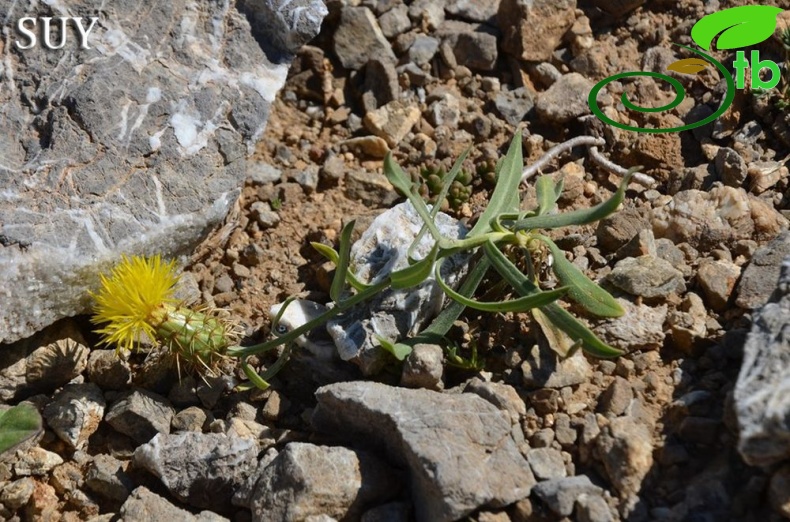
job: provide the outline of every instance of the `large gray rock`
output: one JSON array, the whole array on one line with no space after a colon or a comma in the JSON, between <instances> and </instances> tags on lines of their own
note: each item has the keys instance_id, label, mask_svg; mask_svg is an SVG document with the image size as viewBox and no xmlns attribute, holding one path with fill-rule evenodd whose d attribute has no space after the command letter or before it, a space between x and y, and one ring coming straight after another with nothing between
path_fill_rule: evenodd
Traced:
<instances>
[{"instance_id":1,"label":"large gray rock","mask_svg":"<svg viewBox=\"0 0 790 522\"><path fill-rule=\"evenodd\" d=\"M418 521L441 522L460 519L480 507L502 507L526 497L535 483L535 479L512 434L510 415L475 394L444 394L431 391L396 388L373 382L348 382L324 386L316 392L318 404L313 417L313 425L318 429L350 442L366 444L386 451L391 459L409 469L412 496Z\"/></svg>"},{"instance_id":2,"label":"large gray rock","mask_svg":"<svg viewBox=\"0 0 790 522\"><path fill-rule=\"evenodd\" d=\"M105 4L87 39L88 49L80 49L76 31L68 30L65 47L55 50L40 45L23 51L14 46L15 36L6 39L0 74L0 269L4 283L0 292L0 342L11 342L28 336L57 319L86 311L90 303L88 291L97 287L98 275L124 253L178 255L187 253L223 218L236 197L248 169L248 158L262 134L272 101L285 80L294 47L316 32L326 6L319 0L247 2L247 13L281 21L258 27L257 42L247 18L237 10L235 3L140 0ZM97 13L95 2L68 0L48 3L0 0L0 10L8 20L46 16L82 16L84 21Z\"/></svg>"},{"instance_id":3,"label":"large gray rock","mask_svg":"<svg viewBox=\"0 0 790 522\"><path fill-rule=\"evenodd\" d=\"M787 331L790 318L790 258L786 258L782 265L778 286L770 301L754 313L752 329L745 343L743 361L734 392L734 401L740 432L738 450L749 465L764 466L776 463L790 457L790 426L787 421L790 416L790 338Z\"/></svg>"},{"instance_id":4,"label":"large gray rock","mask_svg":"<svg viewBox=\"0 0 790 522\"><path fill-rule=\"evenodd\" d=\"M344 520L357 520L367 506L380 504L399 495L401 482L398 476L385 462L371 454L342 447L328 447L295 442L287 445L264 470L258 481L251 499L252 521L291 520L301 520L322 515Z\"/></svg>"},{"instance_id":5,"label":"large gray rock","mask_svg":"<svg viewBox=\"0 0 790 522\"><path fill-rule=\"evenodd\" d=\"M256 469L259 449L257 441L213 433L183 432L171 435L159 434L148 443L137 448L133 460L135 466L147 470L159 478L172 494L182 501L196 507L209 509L222 512L230 509L232 496L237 489L241 488Z\"/></svg>"}]
</instances>

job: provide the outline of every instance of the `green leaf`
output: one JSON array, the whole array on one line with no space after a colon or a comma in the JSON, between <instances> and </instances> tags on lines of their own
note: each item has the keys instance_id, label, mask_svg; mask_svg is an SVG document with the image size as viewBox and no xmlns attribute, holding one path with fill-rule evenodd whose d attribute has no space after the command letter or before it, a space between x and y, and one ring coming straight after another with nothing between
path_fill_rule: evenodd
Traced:
<instances>
[{"instance_id":1,"label":"green leaf","mask_svg":"<svg viewBox=\"0 0 790 522\"><path fill-rule=\"evenodd\" d=\"M567 212L560 214L536 216L517 220L517 215L502 216L502 220L516 219L510 228L515 231L541 229L552 229L566 226L586 224L601 220L616 211L618 207L624 198L626 189L631 179L638 168L633 168L626 173L618 189L611 198L591 208Z\"/></svg>"},{"instance_id":2,"label":"green leaf","mask_svg":"<svg viewBox=\"0 0 790 522\"><path fill-rule=\"evenodd\" d=\"M388 152L384 161L384 173L392 185L408 198L414 207L418 214L423 220L436 241L439 242L444 238L436 226L426 205L422 198L413 190L413 184L410 179L394 161L391 152Z\"/></svg>"},{"instance_id":3,"label":"green leaf","mask_svg":"<svg viewBox=\"0 0 790 522\"><path fill-rule=\"evenodd\" d=\"M531 313L546 338L551 349L557 353L561 357L569 357L578 344L572 340L569 336L553 323L537 308L530 311Z\"/></svg>"},{"instance_id":4,"label":"green leaf","mask_svg":"<svg viewBox=\"0 0 790 522\"><path fill-rule=\"evenodd\" d=\"M580 270L567 259L563 251L548 237L538 235L537 238L544 242L549 248L554 259L552 269L563 285L569 286L569 296L591 313L600 317L621 317L625 312L619 303L609 293L592 281Z\"/></svg>"},{"instance_id":5,"label":"green leaf","mask_svg":"<svg viewBox=\"0 0 790 522\"><path fill-rule=\"evenodd\" d=\"M701 47L710 51L713 40L718 34L717 48L721 50L745 47L757 44L772 36L777 24L777 15L782 12L781 8L763 5L746 5L715 12L702 18L692 27L691 34L692 39Z\"/></svg>"},{"instance_id":6,"label":"green leaf","mask_svg":"<svg viewBox=\"0 0 790 522\"><path fill-rule=\"evenodd\" d=\"M444 177L442 187L436 198L436 202L430 210L430 216L435 219L441 208L441 204L444 200L449 192L450 188L452 184L461 172L462 165L471 150L471 147L466 149L456 161L448 174ZM407 256L412 259L413 250L418 245L428 228L428 224L425 223L410 246Z\"/></svg>"},{"instance_id":7,"label":"green leaf","mask_svg":"<svg viewBox=\"0 0 790 522\"><path fill-rule=\"evenodd\" d=\"M608 345L599 339L591 330L555 302L540 309L547 319L571 338L576 343L580 343L583 350L588 353L596 357L603 358L609 358L618 356L623 354L622 351Z\"/></svg>"},{"instance_id":8,"label":"green leaf","mask_svg":"<svg viewBox=\"0 0 790 522\"><path fill-rule=\"evenodd\" d=\"M464 305L456 301L451 301L437 316L430 325L414 337L408 341L412 345L422 342L433 343L439 343L449 330L465 308ZM458 294L467 297L471 297L475 292L490 266L490 264L486 258L482 258L476 262L458 289Z\"/></svg>"},{"instance_id":9,"label":"green leaf","mask_svg":"<svg viewBox=\"0 0 790 522\"><path fill-rule=\"evenodd\" d=\"M517 213L519 208L519 188L523 166L521 131L518 131L515 135L504 159L498 167L497 176L497 182L488 205L471 231L467 234L467 238L487 233L492 230L490 223L501 213Z\"/></svg>"},{"instance_id":10,"label":"green leaf","mask_svg":"<svg viewBox=\"0 0 790 522\"><path fill-rule=\"evenodd\" d=\"M267 390L271 385L259 375L246 361L246 357L241 359L241 366L243 371L252 384L256 387L262 390ZM239 392L249 388L248 386L244 386L243 389L240 385Z\"/></svg>"},{"instance_id":11,"label":"green leaf","mask_svg":"<svg viewBox=\"0 0 790 522\"><path fill-rule=\"evenodd\" d=\"M411 346L401 343L394 343L380 336L376 335L376 338L381 346L398 360L401 361L405 360L413 350Z\"/></svg>"},{"instance_id":12,"label":"green leaf","mask_svg":"<svg viewBox=\"0 0 790 522\"><path fill-rule=\"evenodd\" d=\"M584 325L556 303L552 303L539 309L547 319L566 334L576 343L581 343L582 348L587 352L597 357L614 357L624 353L606 344ZM521 273L518 269L491 241L484 245L484 251L494 267L502 276L512 286L522 295L529 295L539 289Z\"/></svg>"},{"instance_id":13,"label":"green leaf","mask_svg":"<svg viewBox=\"0 0 790 522\"><path fill-rule=\"evenodd\" d=\"M0 455L14 448L20 444L37 435L42 430L42 420L36 408L29 404L20 404L0 413Z\"/></svg>"},{"instance_id":14,"label":"green leaf","mask_svg":"<svg viewBox=\"0 0 790 522\"><path fill-rule=\"evenodd\" d=\"M337 266L339 262L339 254L332 247L316 242L310 242L311 246L327 259ZM351 270L348 270L347 275L347 280L354 289L360 291L370 287L371 286L360 281Z\"/></svg>"},{"instance_id":15,"label":"green leaf","mask_svg":"<svg viewBox=\"0 0 790 522\"><path fill-rule=\"evenodd\" d=\"M429 277L435 263L439 249L436 243L428 255L423 259L403 269L390 273L390 279L392 288L397 289L409 288L417 285L423 282L428 277Z\"/></svg>"},{"instance_id":16,"label":"green leaf","mask_svg":"<svg viewBox=\"0 0 790 522\"><path fill-rule=\"evenodd\" d=\"M435 277L442 290L452 299L470 308L483 311L500 313L513 312L522 312L551 303L563 296L570 289L563 287L549 291L537 291L529 295L516 299L504 301L488 302L484 302L466 297L456 292L442 280L440 272L440 265L437 265L435 272Z\"/></svg>"},{"instance_id":17,"label":"green leaf","mask_svg":"<svg viewBox=\"0 0 790 522\"><path fill-rule=\"evenodd\" d=\"M556 207L556 203L562 193L563 181L561 180L555 184L551 176L547 175L543 175L538 178L536 185L537 198L538 204L537 215L551 214Z\"/></svg>"},{"instance_id":18,"label":"green leaf","mask_svg":"<svg viewBox=\"0 0 790 522\"><path fill-rule=\"evenodd\" d=\"M336 271L330 289L330 298L336 303L340 301L344 290L347 277L350 259L351 240L351 236L355 224L355 220L350 220L343 228L341 232L339 242L340 250L338 256L338 261L336 264Z\"/></svg>"}]
</instances>

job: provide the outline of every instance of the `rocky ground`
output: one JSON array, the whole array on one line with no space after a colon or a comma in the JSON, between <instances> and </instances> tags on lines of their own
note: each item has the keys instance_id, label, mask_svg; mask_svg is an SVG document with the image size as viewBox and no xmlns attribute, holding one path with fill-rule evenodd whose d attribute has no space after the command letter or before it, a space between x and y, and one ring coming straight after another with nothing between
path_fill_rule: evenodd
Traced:
<instances>
[{"instance_id":1,"label":"rocky ground","mask_svg":"<svg viewBox=\"0 0 790 522\"><path fill-rule=\"evenodd\" d=\"M515 1L418 0L332 2L320 36L301 51L275 104L241 198L224 225L197 249L180 285L185 300L229 310L243 324L248 344L269 335L271 306L295 295L326 303L332 268L308 243L333 244L346 220L357 218L357 235L382 211L401 200L381 172L387 150L417 180L422 169L447 169L466 148L473 147L465 168L476 174L447 202L448 213L471 224L478 216L493 185L485 169L502 156L516 129L521 129L527 166L556 144L581 135L604 137L600 152L580 145L554 159L541 171L565 177L561 211L593 206L613 193L621 177L593 160L597 151L624 168L638 165L656 183L632 183L620 212L598 224L562 229L552 234L574 263L613 292L628 311L624 319L589 322L604 340L628 352L617 360L596 360L579 354L558 362L527 314L465 314L450 335L468 357L474 344L487 364L480 373L446 366L446 353L436 346L422 345L404 365L364 379L353 364L296 357L265 391L231 392L243 375L236 369L217 379L180 376L139 352L126 361L100 347L85 318L66 321L8 350L0 378L0 396L5 402L33 401L47 423L43 436L0 462L0 518L26 520L189 520L475 520L479 521L772 520L790 516L790 472L754 451L746 463L737 448L739 427L733 400L746 337L755 314L775 289L781 259L790 252L786 221L790 116L766 98L739 91L731 110L716 122L689 132L656 135L627 132L606 126L589 114L586 97L594 83L618 71L661 70L683 56L670 42L690 45L689 29L701 16L742 2L537 1L529 14ZM672 126L709 115L717 106L724 84L710 71L694 77L678 75L690 95L672 113L642 118L641 126ZM611 86L600 100L606 110L616 110L620 91L639 102L664 104L672 95L650 77ZM782 60L782 45L774 38L759 46L764 56ZM535 190L528 182L522 193L525 208L534 203ZM272 359L251 361L262 368Z\"/></svg>"}]
</instances>

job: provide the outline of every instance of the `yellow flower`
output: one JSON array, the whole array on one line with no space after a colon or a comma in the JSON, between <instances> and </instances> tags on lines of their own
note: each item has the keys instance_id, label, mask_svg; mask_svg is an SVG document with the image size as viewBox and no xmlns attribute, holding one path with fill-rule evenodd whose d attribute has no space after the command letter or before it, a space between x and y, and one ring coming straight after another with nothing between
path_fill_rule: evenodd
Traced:
<instances>
[{"instance_id":1,"label":"yellow flower","mask_svg":"<svg viewBox=\"0 0 790 522\"><path fill-rule=\"evenodd\" d=\"M164 262L158 255L151 258L133 257L123 257L121 263L115 267L109 277L101 276L101 288L98 293L92 294L96 302L92 323L106 325L96 331L102 335L102 344L115 344L118 350L130 351L143 334L173 357L180 370L180 360L198 370L213 374L218 362L223 358L226 350L240 335L237 325L219 315L219 311L196 311L179 304L174 297L174 287L178 280L174 261Z\"/></svg>"},{"instance_id":2,"label":"yellow flower","mask_svg":"<svg viewBox=\"0 0 790 522\"><path fill-rule=\"evenodd\" d=\"M173 296L174 286L179 279L175 271L175 261L162 261L160 255L149 258L123 256L121 263L115 267L109 277L101 276L101 288L98 293L93 294L96 304L92 320L94 324L107 324L96 332L102 334L102 343L113 344L123 350L130 350L144 332L151 340L157 339L156 330L166 316L168 310L176 301Z\"/></svg>"}]
</instances>

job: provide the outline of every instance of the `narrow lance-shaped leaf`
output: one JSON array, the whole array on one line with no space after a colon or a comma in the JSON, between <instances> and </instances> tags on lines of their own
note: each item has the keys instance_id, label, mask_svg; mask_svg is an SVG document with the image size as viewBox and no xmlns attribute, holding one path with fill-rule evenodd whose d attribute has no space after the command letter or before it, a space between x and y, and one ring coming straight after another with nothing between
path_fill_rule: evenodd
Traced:
<instances>
[{"instance_id":1,"label":"narrow lance-shaped leaf","mask_svg":"<svg viewBox=\"0 0 790 522\"><path fill-rule=\"evenodd\" d=\"M466 236L471 237L491 231L490 222L501 213L517 213L519 205L519 188L523 166L523 162L521 138L521 132L518 131L511 142L508 152L498 169L497 182L488 205L473 228Z\"/></svg>"},{"instance_id":2,"label":"narrow lance-shaped leaf","mask_svg":"<svg viewBox=\"0 0 790 522\"><path fill-rule=\"evenodd\" d=\"M410 353L413 346L420 343L428 343L439 344L463 311L466 306L456 301L451 301L436 317L429 326L415 336L405 341L398 343L391 343L393 347L392 353L403 353L403 351ZM485 257L477 261L458 289L458 294L468 297L473 295L491 265Z\"/></svg>"},{"instance_id":3,"label":"narrow lance-shaped leaf","mask_svg":"<svg viewBox=\"0 0 790 522\"><path fill-rule=\"evenodd\" d=\"M429 254L423 259L403 269L390 273L390 279L392 288L397 289L407 288L418 285L426 279L430 274L437 257L438 250L438 246L436 243Z\"/></svg>"},{"instance_id":4,"label":"narrow lance-shaped leaf","mask_svg":"<svg viewBox=\"0 0 790 522\"><path fill-rule=\"evenodd\" d=\"M537 215L544 215L551 214L556 207L556 203L562 193L563 181L555 183L550 175L544 175L539 177L535 184L538 204Z\"/></svg>"},{"instance_id":5,"label":"narrow lance-shaped leaf","mask_svg":"<svg viewBox=\"0 0 790 522\"><path fill-rule=\"evenodd\" d=\"M544 315L538 307L530 311L530 312L546 338L551 349L556 352L560 357L569 357L580 344L573 340L563 331Z\"/></svg>"},{"instance_id":6,"label":"narrow lance-shaped leaf","mask_svg":"<svg viewBox=\"0 0 790 522\"><path fill-rule=\"evenodd\" d=\"M436 280L446 295L453 300L458 302L467 307L478 310L489 312L501 313L514 312L522 312L551 303L563 296L568 290L567 286L548 291L537 291L531 294L517 299L502 301L485 302L466 297L456 292L443 281L440 272L440 265L436 265L435 276Z\"/></svg>"},{"instance_id":7,"label":"narrow lance-shaped leaf","mask_svg":"<svg viewBox=\"0 0 790 522\"><path fill-rule=\"evenodd\" d=\"M386 350L398 360L401 361L405 360L412 351L412 347L402 343L394 343L380 336L376 335L376 340L379 342L380 346Z\"/></svg>"},{"instance_id":8,"label":"narrow lance-shaped leaf","mask_svg":"<svg viewBox=\"0 0 790 522\"><path fill-rule=\"evenodd\" d=\"M442 188L436 198L436 202L430 210L430 216L434 219L439 212L441 207L441 202L443 202L449 192L450 188L452 184L460 173L462 165L472 148L467 148L456 161L450 171L443 180ZM407 257L412 258L413 249L418 245L428 228L428 224L424 223L419 232L410 246Z\"/></svg>"},{"instance_id":9,"label":"narrow lance-shaped leaf","mask_svg":"<svg viewBox=\"0 0 790 522\"><path fill-rule=\"evenodd\" d=\"M351 238L355 222L356 221L352 220L344 226L341 232L339 242L339 252L335 275L330 288L330 297L335 303L339 302L345 287L350 260Z\"/></svg>"},{"instance_id":10,"label":"narrow lance-shaped leaf","mask_svg":"<svg viewBox=\"0 0 790 522\"><path fill-rule=\"evenodd\" d=\"M336 266L339 264L339 260L340 258L338 252L331 247L317 242L310 242L311 246L323 256ZM360 291L371 286L360 281L351 270L348 270L347 275L347 280L354 289Z\"/></svg>"},{"instance_id":11,"label":"narrow lance-shaped leaf","mask_svg":"<svg viewBox=\"0 0 790 522\"><path fill-rule=\"evenodd\" d=\"M553 257L552 269L562 284L569 287L569 296L591 313L600 317L621 317L625 312L618 302L605 290L592 281L572 263L566 259L563 251L548 237L538 235L537 237L548 246Z\"/></svg>"},{"instance_id":12,"label":"narrow lance-shaped leaf","mask_svg":"<svg viewBox=\"0 0 790 522\"><path fill-rule=\"evenodd\" d=\"M553 323L564 332L575 342L581 342L583 350L597 357L612 357L622 355L621 351L608 345L602 341L589 329L556 303L552 303L540 308L541 312ZM493 243L489 242L484 245L484 251L494 267L502 276L506 280L522 295L528 295L534 292L537 288L535 284L527 279Z\"/></svg>"},{"instance_id":13,"label":"narrow lance-shaped leaf","mask_svg":"<svg viewBox=\"0 0 790 522\"><path fill-rule=\"evenodd\" d=\"M634 173L638 171L638 167L629 170L624 177L617 191L607 200L590 208L567 212L559 214L529 217L515 221L512 225L512 230L517 231L523 230L548 229L591 223L602 219L613 213L624 199L625 191ZM517 215L501 217L503 221L507 219L515 219Z\"/></svg>"},{"instance_id":14,"label":"narrow lance-shaped leaf","mask_svg":"<svg viewBox=\"0 0 790 522\"><path fill-rule=\"evenodd\" d=\"M40 415L34 406L27 404L20 404L0 413L0 454L10 450L27 440L37 435L42 430L42 423Z\"/></svg>"},{"instance_id":15,"label":"narrow lance-shaped leaf","mask_svg":"<svg viewBox=\"0 0 790 522\"><path fill-rule=\"evenodd\" d=\"M411 180L393 160L391 152L388 152L384 161L384 173L392 185L405 195L412 204L420 217L421 217L436 241L440 243L443 237L435 224L427 207L423 200L413 189L413 184Z\"/></svg>"}]
</instances>

